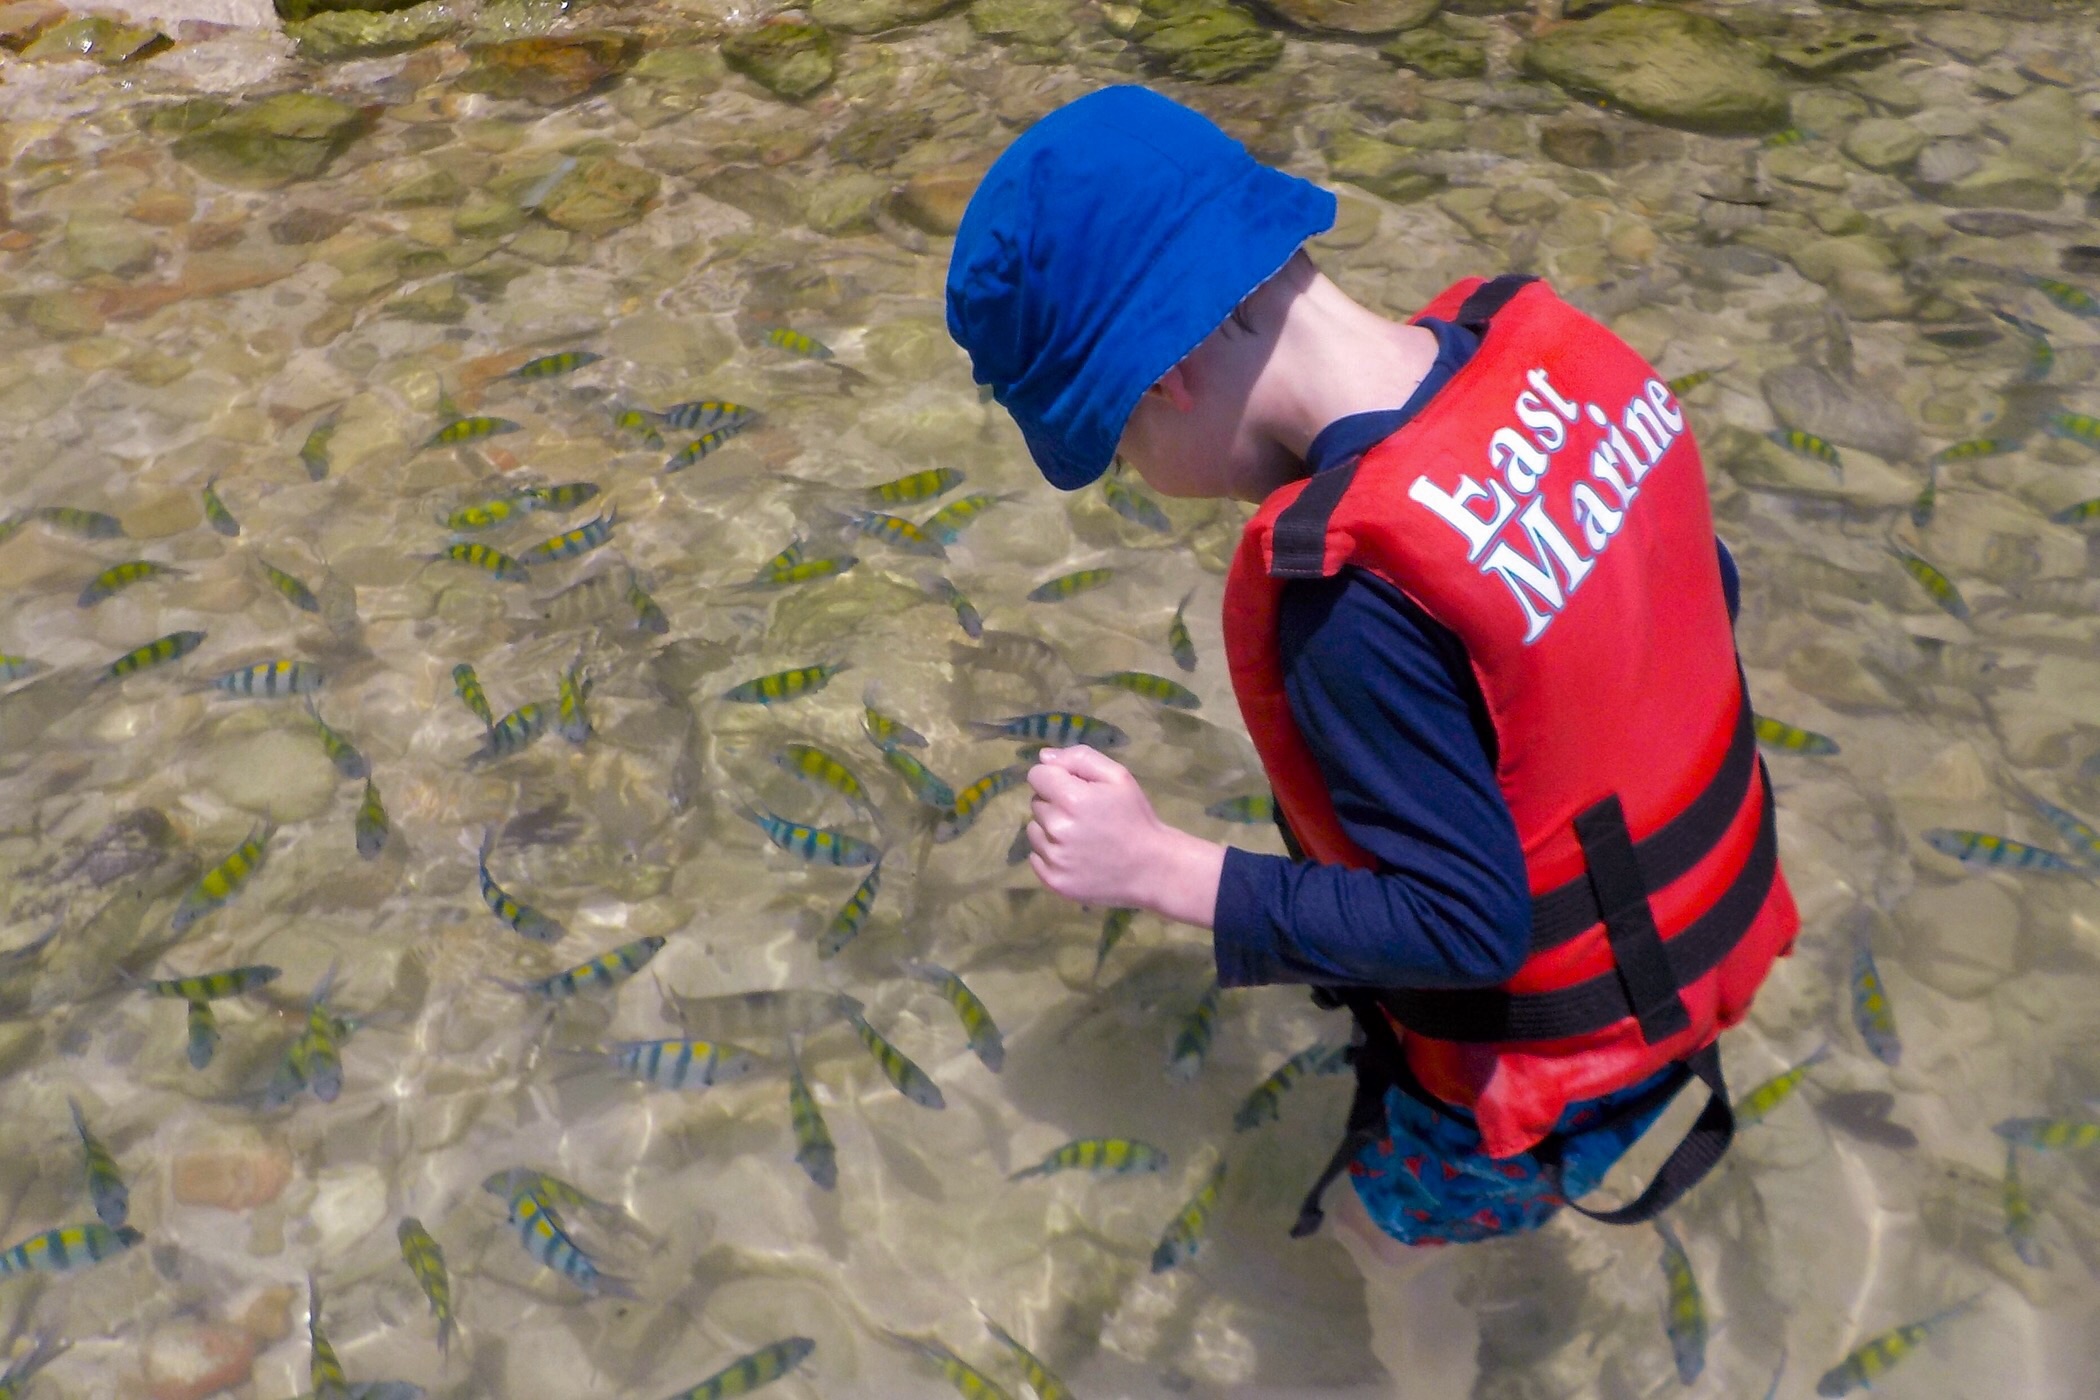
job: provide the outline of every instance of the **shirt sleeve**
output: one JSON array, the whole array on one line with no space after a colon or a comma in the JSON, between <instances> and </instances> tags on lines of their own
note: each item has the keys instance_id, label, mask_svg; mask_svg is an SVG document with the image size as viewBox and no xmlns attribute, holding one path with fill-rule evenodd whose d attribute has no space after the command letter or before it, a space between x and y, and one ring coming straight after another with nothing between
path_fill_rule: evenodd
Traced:
<instances>
[{"instance_id":1,"label":"shirt sleeve","mask_svg":"<svg viewBox=\"0 0 2100 1400\"><path fill-rule=\"evenodd\" d=\"M1351 569L1334 579L1294 582L1283 591L1279 627L1287 699L1332 794L1344 833L1379 862L1369 872L1237 850L1227 852L1213 936L1220 980L1226 986L1284 983L1371 986L1456 987L1497 985L1513 974L1528 952L1530 900L1520 841L1494 775L1493 731L1458 639L1388 585Z\"/></svg>"}]
</instances>

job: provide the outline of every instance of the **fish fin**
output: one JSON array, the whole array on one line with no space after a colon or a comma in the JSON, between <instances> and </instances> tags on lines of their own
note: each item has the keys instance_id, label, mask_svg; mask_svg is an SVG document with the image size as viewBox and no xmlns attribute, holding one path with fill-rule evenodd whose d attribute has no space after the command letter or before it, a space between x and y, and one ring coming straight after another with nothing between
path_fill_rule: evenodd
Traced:
<instances>
[{"instance_id":1,"label":"fish fin","mask_svg":"<svg viewBox=\"0 0 2100 1400\"><path fill-rule=\"evenodd\" d=\"M628 1300L636 1300L639 1296L631 1282L619 1276L597 1273L593 1278L589 1291L596 1295L607 1296Z\"/></svg>"},{"instance_id":2,"label":"fish fin","mask_svg":"<svg viewBox=\"0 0 2100 1400\"><path fill-rule=\"evenodd\" d=\"M1049 1174L1047 1169L1039 1163L1010 1174L1007 1179L1010 1182L1015 1182Z\"/></svg>"},{"instance_id":3,"label":"fish fin","mask_svg":"<svg viewBox=\"0 0 2100 1400\"><path fill-rule=\"evenodd\" d=\"M80 1105L76 1097L68 1095L67 1100L73 1122L79 1135L85 1140L90 1134Z\"/></svg>"},{"instance_id":4,"label":"fish fin","mask_svg":"<svg viewBox=\"0 0 2100 1400\"><path fill-rule=\"evenodd\" d=\"M865 1010L865 1004L849 994L841 993L836 996L835 1004L841 1015L850 1020L860 1018Z\"/></svg>"},{"instance_id":5,"label":"fish fin","mask_svg":"<svg viewBox=\"0 0 2100 1400\"><path fill-rule=\"evenodd\" d=\"M986 739L1001 739L1010 737L1005 726L998 722L972 720L964 722L963 727L975 737Z\"/></svg>"}]
</instances>

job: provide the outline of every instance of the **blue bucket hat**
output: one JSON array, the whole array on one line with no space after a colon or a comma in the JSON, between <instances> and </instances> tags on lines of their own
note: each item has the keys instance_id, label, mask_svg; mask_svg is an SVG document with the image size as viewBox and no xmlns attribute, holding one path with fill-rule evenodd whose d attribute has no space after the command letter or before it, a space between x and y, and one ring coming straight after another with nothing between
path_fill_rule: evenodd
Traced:
<instances>
[{"instance_id":1,"label":"blue bucket hat","mask_svg":"<svg viewBox=\"0 0 2100 1400\"><path fill-rule=\"evenodd\" d=\"M1264 166L1205 116L1139 86L1117 86L1096 91L1044 116L996 160L969 202L953 248L946 282L947 326L972 359L974 378L1013 414L1044 477L1063 490L1083 488L1107 469L1138 398L1225 320L1241 300L1280 270L1305 241L1333 225L1336 197L1308 182Z\"/></svg>"}]
</instances>

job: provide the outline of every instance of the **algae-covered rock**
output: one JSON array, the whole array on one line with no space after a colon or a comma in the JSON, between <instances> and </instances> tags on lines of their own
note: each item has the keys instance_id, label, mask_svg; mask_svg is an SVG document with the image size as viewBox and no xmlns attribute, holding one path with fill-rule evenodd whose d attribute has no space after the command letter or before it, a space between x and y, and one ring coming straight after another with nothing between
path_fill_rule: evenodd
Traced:
<instances>
[{"instance_id":1,"label":"algae-covered rock","mask_svg":"<svg viewBox=\"0 0 2100 1400\"><path fill-rule=\"evenodd\" d=\"M406 50L449 36L459 30L464 23L455 0L428 0L410 7L389 12L346 10L320 12L305 20L285 24L285 33L297 43L301 57L322 61L378 55Z\"/></svg>"},{"instance_id":2,"label":"algae-covered rock","mask_svg":"<svg viewBox=\"0 0 2100 1400\"><path fill-rule=\"evenodd\" d=\"M976 0L967 13L969 25L977 35L1000 42L1048 49L1062 42L1077 27L1067 0Z\"/></svg>"},{"instance_id":3,"label":"algae-covered rock","mask_svg":"<svg viewBox=\"0 0 2100 1400\"><path fill-rule=\"evenodd\" d=\"M425 171L410 177L387 191L383 199L384 206L391 208L414 208L457 204L467 191L460 179L449 170L439 168Z\"/></svg>"},{"instance_id":4,"label":"algae-covered rock","mask_svg":"<svg viewBox=\"0 0 2100 1400\"><path fill-rule=\"evenodd\" d=\"M814 184L807 194L804 206L804 221L814 231L830 235L862 231L871 226L875 211L890 191L889 182L866 172L848 170L835 172Z\"/></svg>"},{"instance_id":5,"label":"algae-covered rock","mask_svg":"<svg viewBox=\"0 0 2100 1400\"><path fill-rule=\"evenodd\" d=\"M641 53L641 41L638 35L599 32L554 36L531 36L496 43L474 50L472 66L458 81L462 88L504 98L520 98L548 107L573 101L635 64Z\"/></svg>"},{"instance_id":6,"label":"algae-covered rock","mask_svg":"<svg viewBox=\"0 0 2100 1400\"><path fill-rule=\"evenodd\" d=\"M827 148L834 161L872 168L886 167L933 134L938 122L932 113L920 107L911 106L895 110L875 109L856 117L832 139Z\"/></svg>"},{"instance_id":7,"label":"algae-covered rock","mask_svg":"<svg viewBox=\"0 0 2100 1400\"><path fill-rule=\"evenodd\" d=\"M289 23L307 20L317 14L334 11L362 11L380 13L410 8L417 0L274 0L274 7L279 18Z\"/></svg>"},{"instance_id":8,"label":"algae-covered rock","mask_svg":"<svg viewBox=\"0 0 2100 1400\"><path fill-rule=\"evenodd\" d=\"M46 29L66 19L66 11L53 0L13 0L0 6L0 47L19 52Z\"/></svg>"},{"instance_id":9,"label":"algae-covered rock","mask_svg":"<svg viewBox=\"0 0 2100 1400\"><path fill-rule=\"evenodd\" d=\"M1172 76L1203 84L1229 81L1273 66L1282 54L1282 38L1262 27L1248 11L1212 0L1144 0L1128 35L1152 66Z\"/></svg>"},{"instance_id":10,"label":"algae-covered rock","mask_svg":"<svg viewBox=\"0 0 2100 1400\"><path fill-rule=\"evenodd\" d=\"M1353 184L1393 202L1408 202L1423 198L1444 187L1444 178L1415 168L1416 154L1413 149L1344 129L1331 136L1325 149L1332 178Z\"/></svg>"},{"instance_id":11,"label":"algae-covered rock","mask_svg":"<svg viewBox=\"0 0 2100 1400\"><path fill-rule=\"evenodd\" d=\"M808 97L829 83L837 70L831 33L821 26L781 17L730 36L723 41L721 53L730 68L748 77L777 96L794 102Z\"/></svg>"},{"instance_id":12,"label":"algae-covered rock","mask_svg":"<svg viewBox=\"0 0 2100 1400\"><path fill-rule=\"evenodd\" d=\"M939 236L952 236L957 230L970 198L988 168L988 162L979 161L916 172L897 192L892 204L899 216L914 227Z\"/></svg>"},{"instance_id":13,"label":"algae-covered rock","mask_svg":"<svg viewBox=\"0 0 2100 1400\"><path fill-rule=\"evenodd\" d=\"M1856 25L1818 30L1797 36L1774 45L1771 53L1778 62L1796 72L1812 76L1871 66L1883 61L1910 43L1908 36L1895 30L1869 25Z\"/></svg>"},{"instance_id":14,"label":"algae-covered rock","mask_svg":"<svg viewBox=\"0 0 2100 1400\"><path fill-rule=\"evenodd\" d=\"M317 176L367 128L366 118L356 107L313 92L282 93L228 112L178 139L173 148L174 156L221 183L256 188L272 188Z\"/></svg>"},{"instance_id":15,"label":"algae-covered rock","mask_svg":"<svg viewBox=\"0 0 2100 1400\"><path fill-rule=\"evenodd\" d=\"M1998 208L2044 212L2056 209L2062 201L2062 187L2048 173L2009 155L1992 154L1982 156L1974 172L1932 191L1935 198L1946 204L1963 208Z\"/></svg>"},{"instance_id":16,"label":"algae-covered rock","mask_svg":"<svg viewBox=\"0 0 2100 1400\"><path fill-rule=\"evenodd\" d=\"M1720 133L1755 133L1779 128L1787 121L1787 91L1779 79L1764 66L1760 51L1711 18L1675 9L1624 4L1590 18L1565 23L1526 45L1520 57L1524 70L1580 95L1597 97L1649 121Z\"/></svg>"},{"instance_id":17,"label":"algae-covered rock","mask_svg":"<svg viewBox=\"0 0 2100 1400\"><path fill-rule=\"evenodd\" d=\"M69 217L62 240L63 265L69 276L80 278L100 275L127 277L146 270L154 262L158 252L150 235L136 223L109 213L85 211Z\"/></svg>"},{"instance_id":18,"label":"algae-covered rock","mask_svg":"<svg viewBox=\"0 0 2100 1400\"><path fill-rule=\"evenodd\" d=\"M1859 123L1846 133L1841 143L1843 152L1861 165L1876 171L1900 170L1914 162L1927 143L1927 135L1916 126L1895 118L1869 118Z\"/></svg>"},{"instance_id":19,"label":"algae-covered rock","mask_svg":"<svg viewBox=\"0 0 2100 1400\"><path fill-rule=\"evenodd\" d=\"M966 0L810 0L809 14L816 23L826 28L852 34L871 34L926 22L956 8Z\"/></svg>"},{"instance_id":20,"label":"algae-covered rock","mask_svg":"<svg viewBox=\"0 0 2100 1400\"><path fill-rule=\"evenodd\" d=\"M132 25L104 16L80 16L45 28L21 50L21 56L28 61L42 61L86 58L112 66L152 56L171 47L173 40L149 26Z\"/></svg>"},{"instance_id":21,"label":"algae-covered rock","mask_svg":"<svg viewBox=\"0 0 2100 1400\"><path fill-rule=\"evenodd\" d=\"M453 216L453 229L463 237L473 238L502 236L514 232L525 223L526 214L513 203L479 190L469 193Z\"/></svg>"},{"instance_id":22,"label":"algae-covered rock","mask_svg":"<svg viewBox=\"0 0 2100 1400\"><path fill-rule=\"evenodd\" d=\"M1376 36L1396 33L1426 24L1441 8L1443 0L1260 0L1262 6L1293 26L1318 33Z\"/></svg>"},{"instance_id":23,"label":"algae-covered rock","mask_svg":"<svg viewBox=\"0 0 2100 1400\"><path fill-rule=\"evenodd\" d=\"M575 166L557 182L538 205L536 212L551 225L593 237L639 222L659 190L662 179L654 172L604 156L579 157Z\"/></svg>"},{"instance_id":24,"label":"algae-covered rock","mask_svg":"<svg viewBox=\"0 0 2100 1400\"><path fill-rule=\"evenodd\" d=\"M1434 79L1480 77L1486 70L1486 53L1484 44L1460 37L1440 27L1431 26L1415 29L1398 35L1378 49L1380 56L1395 64Z\"/></svg>"},{"instance_id":25,"label":"algae-covered rock","mask_svg":"<svg viewBox=\"0 0 2100 1400\"><path fill-rule=\"evenodd\" d=\"M432 324L454 324L465 318L470 303L459 286L451 278L426 284L390 301L382 308L383 314L413 321Z\"/></svg>"},{"instance_id":26,"label":"algae-covered rock","mask_svg":"<svg viewBox=\"0 0 2100 1400\"><path fill-rule=\"evenodd\" d=\"M2067 171L2079 161L2086 147L2085 119L2076 94L2054 86L2039 86L1989 110L1984 123L1994 133L2005 139L2012 156L2051 171Z\"/></svg>"}]
</instances>

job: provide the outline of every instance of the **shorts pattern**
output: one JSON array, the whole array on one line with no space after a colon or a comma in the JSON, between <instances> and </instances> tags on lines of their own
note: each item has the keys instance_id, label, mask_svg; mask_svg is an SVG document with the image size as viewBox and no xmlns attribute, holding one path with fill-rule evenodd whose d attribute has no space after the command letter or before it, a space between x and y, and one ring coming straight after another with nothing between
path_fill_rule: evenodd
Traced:
<instances>
[{"instance_id":1,"label":"shorts pattern","mask_svg":"<svg viewBox=\"0 0 2100 1400\"><path fill-rule=\"evenodd\" d=\"M1669 1104L1672 1095L1658 1092L1683 1071L1672 1066L1637 1084L1598 1099L1567 1106L1554 1132L1562 1141L1558 1176L1532 1152L1496 1160L1485 1155L1471 1114L1449 1106L1433 1108L1397 1086L1386 1091L1386 1134L1361 1148L1349 1167L1350 1180L1370 1218L1388 1235L1412 1246L1465 1243L1539 1228L1569 1199L1588 1194Z\"/></svg>"}]
</instances>

